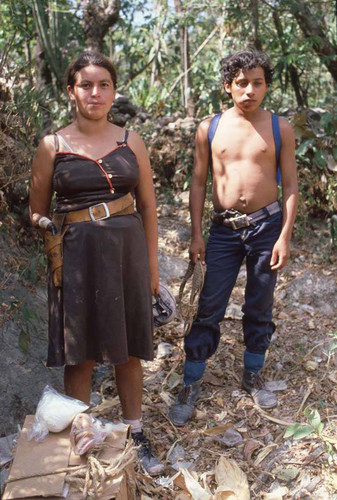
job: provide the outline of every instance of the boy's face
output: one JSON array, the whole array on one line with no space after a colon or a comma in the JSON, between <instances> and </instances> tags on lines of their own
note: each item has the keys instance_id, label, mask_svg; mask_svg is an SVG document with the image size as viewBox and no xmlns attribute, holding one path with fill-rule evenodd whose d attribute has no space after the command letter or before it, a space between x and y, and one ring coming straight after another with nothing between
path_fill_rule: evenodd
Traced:
<instances>
[{"instance_id":1,"label":"boy's face","mask_svg":"<svg viewBox=\"0 0 337 500\"><path fill-rule=\"evenodd\" d=\"M268 88L265 78L263 67L258 67L248 70L240 70L236 75L231 84L225 83L224 85L225 91L231 95L235 105L246 112L253 111L259 107L263 100Z\"/></svg>"}]
</instances>

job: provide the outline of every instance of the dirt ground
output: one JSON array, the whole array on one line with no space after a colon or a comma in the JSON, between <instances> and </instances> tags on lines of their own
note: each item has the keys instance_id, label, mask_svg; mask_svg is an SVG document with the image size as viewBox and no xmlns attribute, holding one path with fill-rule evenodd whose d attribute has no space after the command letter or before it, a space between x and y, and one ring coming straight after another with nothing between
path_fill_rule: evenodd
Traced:
<instances>
[{"instance_id":1,"label":"dirt ground","mask_svg":"<svg viewBox=\"0 0 337 500\"><path fill-rule=\"evenodd\" d=\"M245 273L243 266L229 305L227 317L221 324L222 337L217 352L208 362L196 411L191 423L182 429L174 427L168 417L168 411L181 387L184 356L183 345L183 321L179 313L173 322L155 332L156 359L152 362L144 363L144 384L143 415L144 427L156 454L166 467L162 478L150 478L137 466L137 485L140 499L213 500L221 499L242 500L250 499L277 500L298 499L337 500L337 357L333 348L337 338L336 325L336 282L337 256L331 245L327 223L311 221L304 225L298 223L292 245L291 259L286 268L280 272L275 297L274 319L277 326L267 358L263 374L266 381L273 382L279 401L277 408L267 411L261 411L241 388L242 360L244 349L240 317L244 291ZM188 263L189 215L185 198L164 203L160 201L160 234L159 247L167 253ZM110 370L100 367L95 372L94 390L106 409L98 414L116 421L120 420L120 406ZM177 298L181 278L175 278L168 284Z\"/></svg>"},{"instance_id":2,"label":"dirt ground","mask_svg":"<svg viewBox=\"0 0 337 500\"><path fill-rule=\"evenodd\" d=\"M242 360L244 348L240 317L244 290L245 274L242 268L229 307L229 316L221 325L222 336L219 348L214 356L209 360L194 418L185 428L177 428L168 420L168 410L181 386L184 355L183 351L182 318L178 316L171 324L157 330L155 337L157 356L154 362L144 363L144 390L143 421L157 456L166 464L165 476L155 480L147 477L138 469L138 486L143 498L170 499L231 499L244 500L249 497L248 488L252 499L283 500L290 499L337 500L337 409L337 363L333 345L336 340L335 307L336 255L331 248L326 224L313 223L297 230L301 237L293 239L291 259L286 268L280 272L275 297L275 322L277 326L263 372L264 379L276 385L279 403L276 409L261 411L241 388ZM187 260L188 240L179 238L182 228L188 228L188 215L186 204L178 204L162 209L165 216L160 218L160 246L173 255ZM114 402L107 411L118 419L118 407L114 383L107 379L96 383L96 390ZM172 290L177 297L181 280L176 279L170 283ZM295 437L285 437L286 430L296 422ZM230 496L229 490L237 496Z\"/></svg>"}]
</instances>

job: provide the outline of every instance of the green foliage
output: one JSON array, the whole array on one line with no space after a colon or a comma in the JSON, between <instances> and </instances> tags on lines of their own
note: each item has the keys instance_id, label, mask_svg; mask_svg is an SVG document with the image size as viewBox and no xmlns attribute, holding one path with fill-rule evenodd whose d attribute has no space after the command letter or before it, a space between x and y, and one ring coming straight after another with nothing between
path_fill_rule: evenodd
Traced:
<instances>
[{"instance_id":1,"label":"green foliage","mask_svg":"<svg viewBox=\"0 0 337 500\"><path fill-rule=\"evenodd\" d=\"M299 174L299 187L301 195L300 214L308 213L325 216L334 212L337 210L337 163L336 159L337 154L334 137L334 131L337 125L337 118L334 113L320 110L319 112L303 112L293 115L292 119L292 123L298 143L296 151L296 156ZM332 237L334 235L334 218L330 224Z\"/></svg>"},{"instance_id":2,"label":"green foliage","mask_svg":"<svg viewBox=\"0 0 337 500\"><path fill-rule=\"evenodd\" d=\"M325 425L321 422L321 418L319 413L317 410L313 410L309 407L307 407L304 412L309 424L301 423L296 423L292 425L287 428L284 434L283 438L293 437L293 439L298 440L302 439L312 434L317 434L315 435L321 436Z\"/></svg>"},{"instance_id":3,"label":"green foliage","mask_svg":"<svg viewBox=\"0 0 337 500\"><path fill-rule=\"evenodd\" d=\"M335 248L337 248L337 215L333 215L329 221L329 226L331 237L332 246Z\"/></svg>"},{"instance_id":4,"label":"green foliage","mask_svg":"<svg viewBox=\"0 0 337 500\"><path fill-rule=\"evenodd\" d=\"M330 334L333 338L334 339L336 340L336 342L335 342L330 346L329 350L332 351L336 349L337 348L337 331L335 332Z\"/></svg>"},{"instance_id":5,"label":"green foliage","mask_svg":"<svg viewBox=\"0 0 337 500\"><path fill-rule=\"evenodd\" d=\"M332 78L325 65L327 56L317 56L315 46L321 42L314 36L305 36L294 14L294 0L283 0L279 2L258 2L258 20L252 19L251 0L205 1L182 0L182 11L177 13L173 3L162 0L121 0L120 20L107 35L105 51L115 62L119 75L119 91L131 97L134 103L156 116L178 112L186 113L182 97L183 79L179 27L186 27L189 38L191 92L195 105L195 114L200 119L218 111L231 102L221 87L219 70L221 58L236 50L256 44L269 53L275 68L274 81L265 99L265 106L277 113L289 115L289 109L297 109L298 103L295 87L309 107L320 108L318 125L312 121L304 124L304 133L297 135L297 155L302 203L300 208L302 217L309 215L331 216L337 209L337 184L336 175L337 149L334 145L334 132L336 128L336 115L333 111L335 104L332 85ZM54 129L65 125L71 116L62 82L66 66L71 59L85 48L83 3L70 0L4 0L0 5L0 49L3 54L0 65L4 70L6 86L12 90L13 99L1 108L3 120L19 128L30 143ZM334 20L335 13L331 2L320 0L310 6L313 17L327 26L326 37L332 46L336 30ZM182 147L177 160L181 174L186 174L185 188L189 180L192 162ZM334 246L336 241L333 223L331 227ZM298 82L294 83L294 68ZM44 59L39 56L42 46Z\"/></svg>"}]
</instances>

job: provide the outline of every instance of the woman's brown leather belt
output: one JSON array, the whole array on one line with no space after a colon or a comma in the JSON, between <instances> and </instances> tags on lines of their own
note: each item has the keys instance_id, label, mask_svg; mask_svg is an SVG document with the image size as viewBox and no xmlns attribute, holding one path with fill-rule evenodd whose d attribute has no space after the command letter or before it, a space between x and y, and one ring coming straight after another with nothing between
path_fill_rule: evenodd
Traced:
<instances>
[{"instance_id":1,"label":"woman's brown leather belt","mask_svg":"<svg viewBox=\"0 0 337 500\"><path fill-rule=\"evenodd\" d=\"M53 221L58 228L61 226L63 227L72 223L90 221L100 221L114 216L131 214L135 212L134 205L134 200L132 195L129 192L127 195L112 201L105 203L105 202L96 204L87 208L62 214L54 214Z\"/></svg>"},{"instance_id":2,"label":"woman's brown leather belt","mask_svg":"<svg viewBox=\"0 0 337 500\"><path fill-rule=\"evenodd\" d=\"M66 213L58 214L54 214L53 220L58 232L54 235L50 232L46 230L45 237L45 251L48 257L49 264L53 277L53 282L56 287L61 287L63 280L63 238L66 232L68 225L73 223L91 221L101 221L115 216L131 214L135 212L134 205L134 198L129 192L128 194L116 200L105 203L105 202L94 205L88 208Z\"/></svg>"}]
</instances>

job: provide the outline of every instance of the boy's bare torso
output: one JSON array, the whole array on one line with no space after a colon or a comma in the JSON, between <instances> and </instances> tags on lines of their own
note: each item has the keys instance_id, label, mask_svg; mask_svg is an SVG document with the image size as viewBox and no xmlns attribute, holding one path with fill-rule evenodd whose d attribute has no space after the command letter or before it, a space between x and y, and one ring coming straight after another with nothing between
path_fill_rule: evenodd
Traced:
<instances>
[{"instance_id":1,"label":"boy's bare torso","mask_svg":"<svg viewBox=\"0 0 337 500\"><path fill-rule=\"evenodd\" d=\"M278 190L276 179L276 170L275 147L272 129L271 114L261 108L251 120L234 112L232 108L222 115L212 145L213 173L213 199L214 209L218 211L233 208L245 213L251 213L277 200Z\"/></svg>"}]
</instances>

